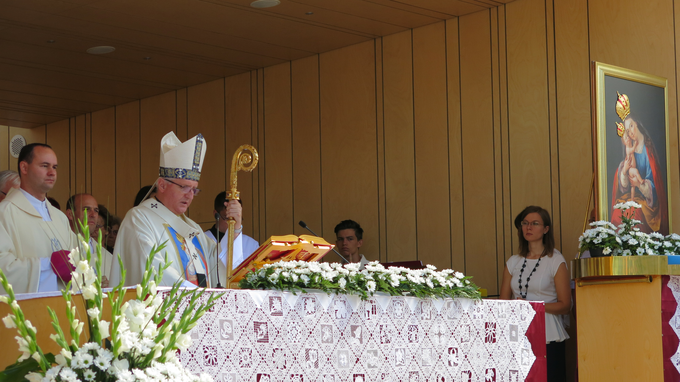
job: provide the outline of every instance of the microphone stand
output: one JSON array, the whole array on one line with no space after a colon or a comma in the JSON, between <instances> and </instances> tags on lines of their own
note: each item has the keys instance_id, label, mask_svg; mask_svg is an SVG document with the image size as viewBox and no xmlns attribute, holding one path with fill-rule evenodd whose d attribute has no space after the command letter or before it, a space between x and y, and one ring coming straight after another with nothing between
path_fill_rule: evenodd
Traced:
<instances>
[{"instance_id":1,"label":"microphone stand","mask_svg":"<svg viewBox=\"0 0 680 382\"><path fill-rule=\"evenodd\" d=\"M217 266L217 283L216 288L218 289L222 289L223 287L220 282L219 271L219 263L220 261L219 256L221 252L220 243L220 236L219 223L220 217L219 213L215 213L216 223L216 234L217 250L216 254Z\"/></svg>"},{"instance_id":2,"label":"microphone stand","mask_svg":"<svg viewBox=\"0 0 680 382\"><path fill-rule=\"evenodd\" d=\"M299 221L299 225L304 228L308 230L310 232L315 236L319 237L319 235L318 235L309 228L304 221ZM347 259L342 256L335 248L332 248L333 251L346 263L350 263Z\"/></svg>"}]
</instances>

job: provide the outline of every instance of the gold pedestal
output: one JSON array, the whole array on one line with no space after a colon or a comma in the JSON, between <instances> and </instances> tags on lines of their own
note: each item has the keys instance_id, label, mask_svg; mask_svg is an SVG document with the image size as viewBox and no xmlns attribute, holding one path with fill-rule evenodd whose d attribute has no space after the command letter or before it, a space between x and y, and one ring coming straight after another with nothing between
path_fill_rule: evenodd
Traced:
<instances>
[{"instance_id":1,"label":"gold pedestal","mask_svg":"<svg viewBox=\"0 0 680 382\"><path fill-rule=\"evenodd\" d=\"M572 260L571 268L572 276L576 282L576 309L578 344L578 370L580 382L611 381L663 381L663 362L661 322L661 275L680 275L680 266L669 265L667 256L631 256L629 257L604 257Z\"/></svg>"}]
</instances>

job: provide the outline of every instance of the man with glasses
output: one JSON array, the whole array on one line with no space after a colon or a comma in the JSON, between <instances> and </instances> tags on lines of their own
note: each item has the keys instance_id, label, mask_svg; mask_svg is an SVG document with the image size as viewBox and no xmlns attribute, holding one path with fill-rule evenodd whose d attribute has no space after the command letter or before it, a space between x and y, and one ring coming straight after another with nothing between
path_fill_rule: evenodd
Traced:
<instances>
[{"instance_id":1,"label":"man with glasses","mask_svg":"<svg viewBox=\"0 0 680 382\"><path fill-rule=\"evenodd\" d=\"M126 273L125 286L135 285L141 282L147 258L153 247L166 243L166 248L154 256L153 264L156 269L163 264L166 252L171 266L165 271L161 285L170 286L180 280L185 287L215 287L220 279L223 283L226 276L226 266L217 259L217 245L207 238L199 225L185 215L195 196L201 193L198 184L207 146L202 135L198 135L183 143L171 132L164 136L161 142L161 151L159 177L150 191L155 193L154 198L148 198L127 213L120 227L113 255L121 255ZM117 285L121 278L121 271L118 261L113 262L110 277L112 287ZM220 241L223 248L227 246L227 238ZM240 214L236 225L240 225Z\"/></svg>"},{"instance_id":2,"label":"man with glasses","mask_svg":"<svg viewBox=\"0 0 680 382\"><path fill-rule=\"evenodd\" d=\"M96 251L98 236L92 236L92 233L98 232L99 214L99 205L94 197L90 194L82 193L73 195L69 198L66 204L66 215L69 220L71 230L77 234L83 234L80 224L85 221L85 217L87 217L87 224L89 228L90 236L82 238L88 240L91 252L91 259L90 263L94 268L96 259ZM105 247L105 241L102 245L102 287L109 287L108 278L113 260L113 256ZM81 252L85 253L82 247Z\"/></svg>"}]
</instances>

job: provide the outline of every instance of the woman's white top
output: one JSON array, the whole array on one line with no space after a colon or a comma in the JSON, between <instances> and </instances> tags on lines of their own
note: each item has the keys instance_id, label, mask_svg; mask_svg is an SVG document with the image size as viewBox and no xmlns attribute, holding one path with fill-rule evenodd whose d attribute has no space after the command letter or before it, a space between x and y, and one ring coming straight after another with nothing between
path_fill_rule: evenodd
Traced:
<instances>
[{"instance_id":1,"label":"woman's white top","mask_svg":"<svg viewBox=\"0 0 680 382\"><path fill-rule=\"evenodd\" d=\"M538 262L538 259L526 259L526 266L522 274L522 293L526 295L526 300L531 301L542 301L546 303L552 303L557 302L557 296L554 278L559 267L563 262L566 267L566 261L560 251L554 250L553 255L542 257L539 265L529 279L527 291L527 279ZM556 341L560 342L569 338L564 326L562 316L550 314L546 312L545 316L546 326L546 343ZM512 276L511 283L511 287L513 294L513 298L520 298L519 281L520 274L525 258L518 255L513 255L506 263L509 272Z\"/></svg>"}]
</instances>

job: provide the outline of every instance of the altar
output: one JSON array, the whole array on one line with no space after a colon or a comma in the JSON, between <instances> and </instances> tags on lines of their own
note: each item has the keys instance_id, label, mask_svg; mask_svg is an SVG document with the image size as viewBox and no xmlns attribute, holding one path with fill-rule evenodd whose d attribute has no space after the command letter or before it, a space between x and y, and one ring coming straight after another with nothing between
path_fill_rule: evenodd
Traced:
<instances>
[{"instance_id":1,"label":"altar","mask_svg":"<svg viewBox=\"0 0 680 382\"><path fill-rule=\"evenodd\" d=\"M225 293L189 333L193 341L190 348L179 354L180 362L193 373L207 373L220 382L348 381L353 382L376 381L467 381L546 381L544 303L520 301L416 298L375 295L364 301L353 295L328 295L324 293L294 293L263 290L209 290L205 293ZM53 332L45 305L51 306L61 317L65 308L64 302L59 293L16 295L27 317L38 329L38 343L48 352L58 352L56 345L48 336ZM0 348L0 367L4 368L15 361L20 354L13 340L16 332L1 326L0 336L8 346ZM8 305L0 304L0 317L9 314ZM126 298L134 297L135 289L128 289ZM167 289L159 287L159 293L168 293ZM77 306L83 300L73 296ZM66 319L59 319L63 327Z\"/></svg>"},{"instance_id":2,"label":"altar","mask_svg":"<svg viewBox=\"0 0 680 382\"><path fill-rule=\"evenodd\" d=\"M521 301L450 299L421 299L409 297L374 296L363 302L357 296L319 293L295 294L275 291L229 290L191 332L193 345L179 356L182 364L193 372L206 372L219 381L273 382L278 381L503 381L545 381L545 325L544 304Z\"/></svg>"}]
</instances>

